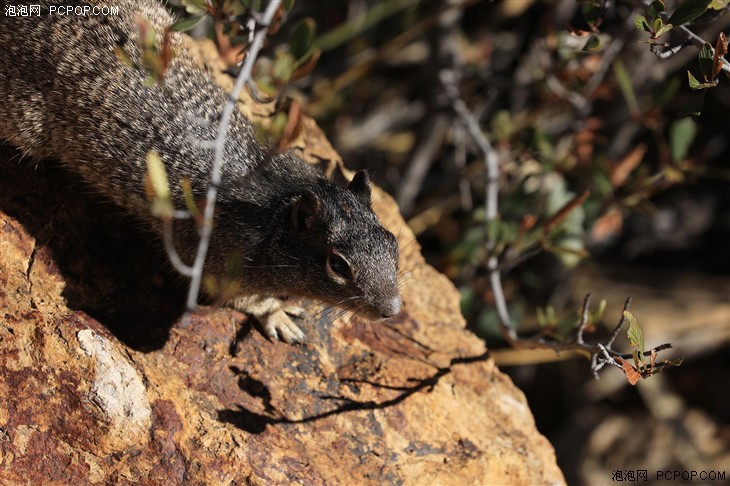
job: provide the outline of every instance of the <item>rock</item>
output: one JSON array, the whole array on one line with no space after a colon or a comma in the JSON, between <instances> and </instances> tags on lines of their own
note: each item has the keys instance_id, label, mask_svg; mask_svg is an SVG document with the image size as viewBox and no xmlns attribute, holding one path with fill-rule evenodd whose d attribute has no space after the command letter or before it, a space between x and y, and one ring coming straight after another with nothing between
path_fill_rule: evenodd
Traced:
<instances>
[{"instance_id":1,"label":"rock","mask_svg":"<svg viewBox=\"0 0 730 486\"><path fill-rule=\"evenodd\" d=\"M467 331L459 309L459 295L447 279L425 264L414 237L401 218L391 197L376 190L373 208L400 240L404 311L389 322L370 323L313 306L306 322L311 341L303 347L268 341L242 313L206 306L181 327L185 283L171 271L156 239L50 161L37 166L16 160L20 155L7 146L0 151L0 484L21 484L355 484L563 484L551 445L537 431L523 395L494 365L483 342ZM339 158L311 120L305 120L300 137L292 144L311 160L324 161L330 174L340 171ZM200 51L210 51L210 44L200 43Z\"/></svg>"}]
</instances>

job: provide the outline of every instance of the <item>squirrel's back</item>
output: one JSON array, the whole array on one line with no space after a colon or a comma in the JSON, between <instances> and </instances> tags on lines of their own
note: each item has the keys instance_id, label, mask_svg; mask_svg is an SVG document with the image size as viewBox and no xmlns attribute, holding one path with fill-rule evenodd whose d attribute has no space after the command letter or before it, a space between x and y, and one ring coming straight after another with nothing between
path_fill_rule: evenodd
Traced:
<instances>
[{"instance_id":1,"label":"squirrel's back","mask_svg":"<svg viewBox=\"0 0 730 486\"><path fill-rule=\"evenodd\" d=\"M176 53L162 83L151 86L143 69L131 69L119 60L114 50L119 47L136 65L141 65L137 18L145 19L160 37L174 19L157 2L149 0L113 2L117 15L84 13L83 7L109 6L103 1L89 0L65 5L79 10L51 12L50 8L64 2L30 2L42 9L39 16L0 18L0 133L31 156L58 158L125 208L140 206L140 212L148 213L142 193L146 154L153 149L160 153L172 178L185 176L192 180L195 193L201 194L209 178L212 160L211 151L201 146L201 141L212 141L217 134L218 122L226 97L220 89L208 89L215 84L207 73L198 67L182 46L180 33L172 33L171 42ZM262 150L255 142L252 126L236 109L229 133L223 178L242 175L263 160Z\"/></svg>"}]
</instances>

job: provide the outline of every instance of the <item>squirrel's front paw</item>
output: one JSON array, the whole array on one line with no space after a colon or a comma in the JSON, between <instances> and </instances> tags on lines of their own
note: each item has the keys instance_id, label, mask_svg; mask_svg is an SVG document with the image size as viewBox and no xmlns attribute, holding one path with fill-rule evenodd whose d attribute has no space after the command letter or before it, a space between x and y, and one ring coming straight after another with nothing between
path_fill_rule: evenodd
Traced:
<instances>
[{"instance_id":1,"label":"squirrel's front paw","mask_svg":"<svg viewBox=\"0 0 730 486\"><path fill-rule=\"evenodd\" d=\"M277 339L290 344L305 342L306 337L304 333L292 320L289 315L300 317L305 313L301 307L286 304L280 300L269 297L249 296L241 296L226 302L227 306L254 316L262 325L267 336L271 339Z\"/></svg>"},{"instance_id":2,"label":"squirrel's front paw","mask_svg":"<svg viewBox=\"0 0 730 486\"><path fill-rule=\"evenodd\" d=\"M302 330L294 323L284 310L278 310L263 316L255 316L261 322L268 337L272 339L279 339L289 344L300 343L304 341L306 337Z\"/></svg>"}]
</instances>

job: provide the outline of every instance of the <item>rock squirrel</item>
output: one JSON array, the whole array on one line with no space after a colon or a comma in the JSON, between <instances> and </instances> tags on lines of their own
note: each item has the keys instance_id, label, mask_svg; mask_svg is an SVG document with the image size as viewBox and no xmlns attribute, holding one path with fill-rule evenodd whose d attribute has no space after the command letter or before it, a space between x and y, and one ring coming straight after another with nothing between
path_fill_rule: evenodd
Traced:
<instances>
[{"instance_id":1,"label":"rock squirrel","mask_svg":"<svg viewBox=\"0 0 730 486\"><path fill-rule=\"evenodd\" d=\"M182 45L182 34L173 33L171 41L176 53L161 84L145 85L146 74L123 64L113 52L117 45L139 65L140 58L136 15L141 15L161 34L174 20L156 0L102 2L93 0L68 3L35 0L29 4L40 5L40 15L12 17L0 12L0 138L17 146L28 156L54 158L131 215L158 230L161 223L151 214L145 191L146 155L153 148L160 154L168 172L174 204L184 207L179 181L189 177L195 198L203 198L208 186L214 153L200 142L214 140L227 95L194 61ZM304 335L285 313L286 305L275 297L288 296L310 298L352 309L373 320L396 315L402 306L397 284L399 247L393 234L384 229L370 207L371 191L369 177L360 171L345 190L325 179L315 168L291 154L264 149L256 140L253 124L235 109L226 141L222 181L205 273L221 276L231 254L240 254L242 263L236 277L241 293L226 304L255 315L269 336L291 342L303 340ZM175 245L183 258L191 262L198 244L197 228L190 222L175 223ZM118 7L118 15L83 14L83 7L111 5ZM50 11L50 7L64 4L82 8L62 15Z\"/></svg>"}]
</instances>

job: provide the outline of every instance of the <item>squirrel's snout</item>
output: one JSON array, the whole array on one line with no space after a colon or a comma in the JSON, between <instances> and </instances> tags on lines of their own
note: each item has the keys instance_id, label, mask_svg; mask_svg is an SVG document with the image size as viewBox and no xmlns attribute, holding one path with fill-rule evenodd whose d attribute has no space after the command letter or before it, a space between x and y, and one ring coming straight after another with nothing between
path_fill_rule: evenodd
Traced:
<instances>
[{"instance_id":1,"label":"squirrel's snout","mask_svg":"<svg viewBox=\"0 0 730 486\"><path fill-rule=\"evenodd\" d=\"M396 315L400 312L402 305L401 296L397 295L382 304L381 309L381 318L388 318Z\"/></svg>"}]
</instances>

